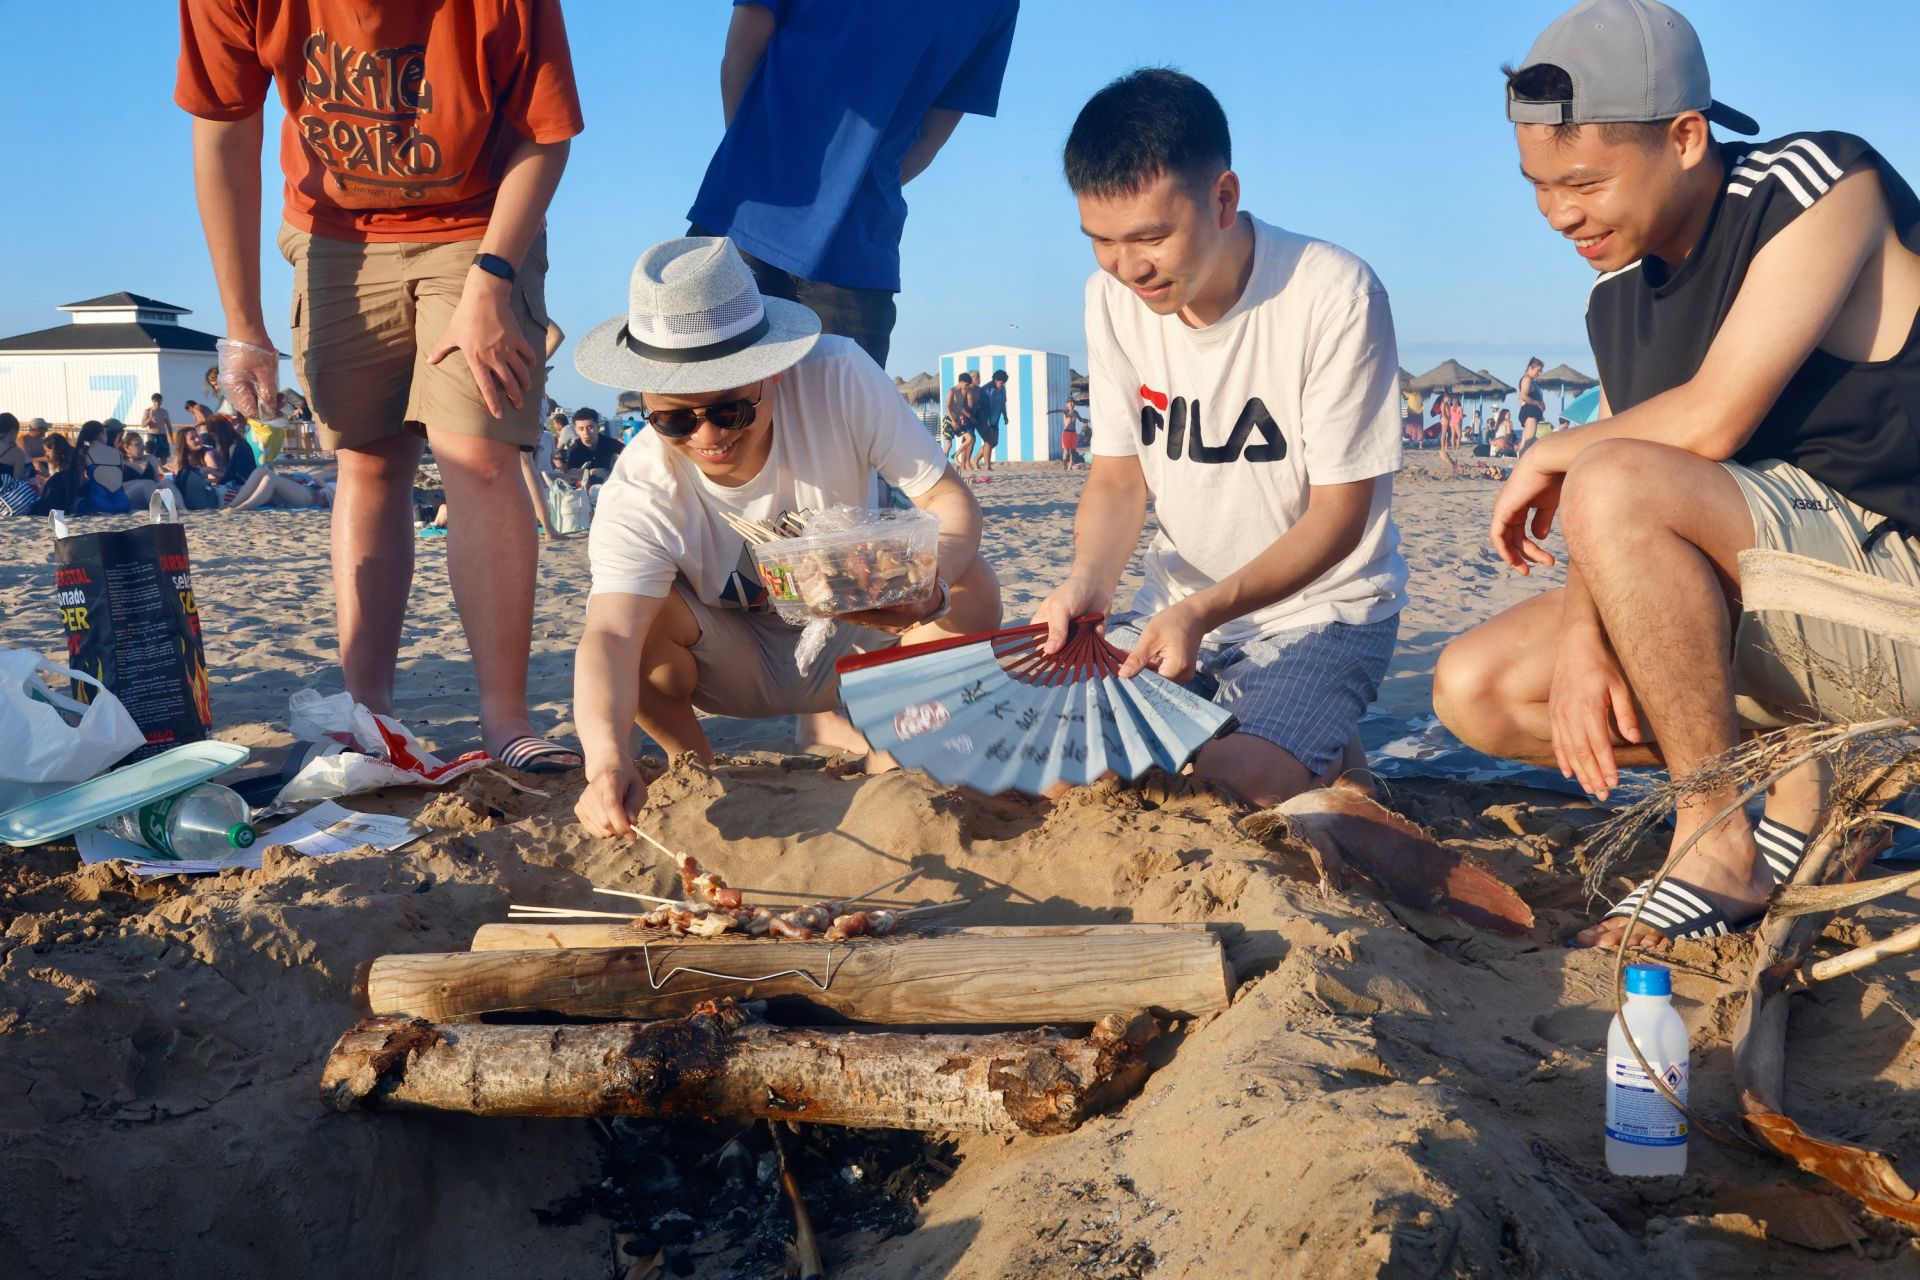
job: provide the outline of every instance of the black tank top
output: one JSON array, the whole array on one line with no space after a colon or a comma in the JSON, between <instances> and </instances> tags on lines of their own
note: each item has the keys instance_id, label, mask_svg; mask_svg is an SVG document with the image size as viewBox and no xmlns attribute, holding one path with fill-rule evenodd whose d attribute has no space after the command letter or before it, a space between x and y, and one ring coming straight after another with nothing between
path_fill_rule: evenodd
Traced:
<instances>
[{"instance_id":1,"label":"black tank top","mask_svg":"<svg viewBox=\"0 0 1920 1280\"><path fill-rule=\"evenodd\" d=\"M1609 407L1619 413L1693 378L1738 294L1755 254L1846 174L1869 166L1877 172L1896 232L1909 249L1920 254L1920 200L1902 177L1861 138L1838 132L1808 132L1761 144L1721 144L1727 176L1699 244L1677 270L1652 257L1598 279L1589 298L1588 329ZM1909 534L1920 531L1920 314L1899 353L1884 361L1845 361L1817 348L1796 372L1734 460L1743 463L1784 459Z\"/></svg>"}]
</instances>

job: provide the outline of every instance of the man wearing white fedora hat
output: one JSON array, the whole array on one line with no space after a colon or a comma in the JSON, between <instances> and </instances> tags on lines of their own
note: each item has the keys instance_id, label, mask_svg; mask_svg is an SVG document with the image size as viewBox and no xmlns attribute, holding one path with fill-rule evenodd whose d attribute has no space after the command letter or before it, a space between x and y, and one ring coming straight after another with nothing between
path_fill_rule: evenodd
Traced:
<instances>
[{"instance_id":1,"label":"man wearing white fedora hat","mask_svg":"<svg viewBox=\"0 0 1920 1280\"><path fill-rule=\"evenodd\" d=\"M575 715L589 779L575 812L596 835L626 834L645 800L647 787L630 759L629 731L636 722L670 755L691 752L713 759L696 711L745 718L825 712L835 706L834 660L846 652L993 629L1000 620L999 584L978 551L981 517L977 503L881 368L846 337L822 336L818 316L800 303L762 296L746 263L728 239L695 236L653 245L634 265L627 311L592 330L576 348L576 366L590 380L643 393L649 427L622 454L601 492L590 539L592 587L576 662ZM920 602L847 616L804 676L793 657L801 632L774 614L730 517L772 521L782 513L839 504L876 506L876 475L940 521L939 588Z\"/></svg>"}]
</instances>

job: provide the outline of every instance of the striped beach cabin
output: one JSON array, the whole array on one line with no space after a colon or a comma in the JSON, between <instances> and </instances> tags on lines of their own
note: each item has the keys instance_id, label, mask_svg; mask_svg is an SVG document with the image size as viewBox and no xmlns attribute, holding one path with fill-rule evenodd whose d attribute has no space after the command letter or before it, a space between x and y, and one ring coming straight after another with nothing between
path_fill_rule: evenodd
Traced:
<instances>
[{"instance_id":1,"label":"striped beach cabin","mask_svg":"<svg viewBox=\"0 0 1920 1280\"><path fill-rule=\"evenodd\" d=\"M994 461L1044 461L1060 459L1061 406L1069 393L1070 371L1066 355L1027 349L997 346L982 346L940 356L939 368L941 412L960 372L972 372L977 383L989 380L996 370L1008 372L1006 418Z\"/></svg>"}]
</instances>

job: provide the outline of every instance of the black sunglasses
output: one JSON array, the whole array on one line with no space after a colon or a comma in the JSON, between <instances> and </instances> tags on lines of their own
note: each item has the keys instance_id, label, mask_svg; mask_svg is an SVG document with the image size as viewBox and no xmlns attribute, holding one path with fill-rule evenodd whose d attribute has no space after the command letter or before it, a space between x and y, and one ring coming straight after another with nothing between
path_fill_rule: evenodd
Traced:
<instances>
[{"instance_id":1,"label":"black sunglasses","mask_svg":"<svg viewBox=\"0 0 1920 1280\"><path fill-rule=\"evenodd\" d=\"M763 396L756 396L695 407L652 411L646 414L647 421L661 436L670 439L683 439L694 433L703 419L719 430L740 430L751 424Z\"/></svg>"}]
</instances>

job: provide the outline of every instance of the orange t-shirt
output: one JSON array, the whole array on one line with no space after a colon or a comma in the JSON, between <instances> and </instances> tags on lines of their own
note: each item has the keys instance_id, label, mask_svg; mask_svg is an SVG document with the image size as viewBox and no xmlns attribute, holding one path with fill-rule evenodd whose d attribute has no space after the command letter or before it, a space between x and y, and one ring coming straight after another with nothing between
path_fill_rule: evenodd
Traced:
<instances>
[{"instance_id":1,"label":"orange t-shirt","mask_svg":"<svg viewBox=\"0 0 1920 1280\"><path fill-rule=\"evenodd\" d=\"M462 241L483 237L506 161L521 136L538 144L566 140L581 131L583 124L559 0L446 0L434 3L382 3L378 0L180 0L182 39L174 101L197 118L241 120L261 109L271 81L277 80L287 115L281 136L287 222L326 238L360 241Z\"/></svg>"}]
</instances>

